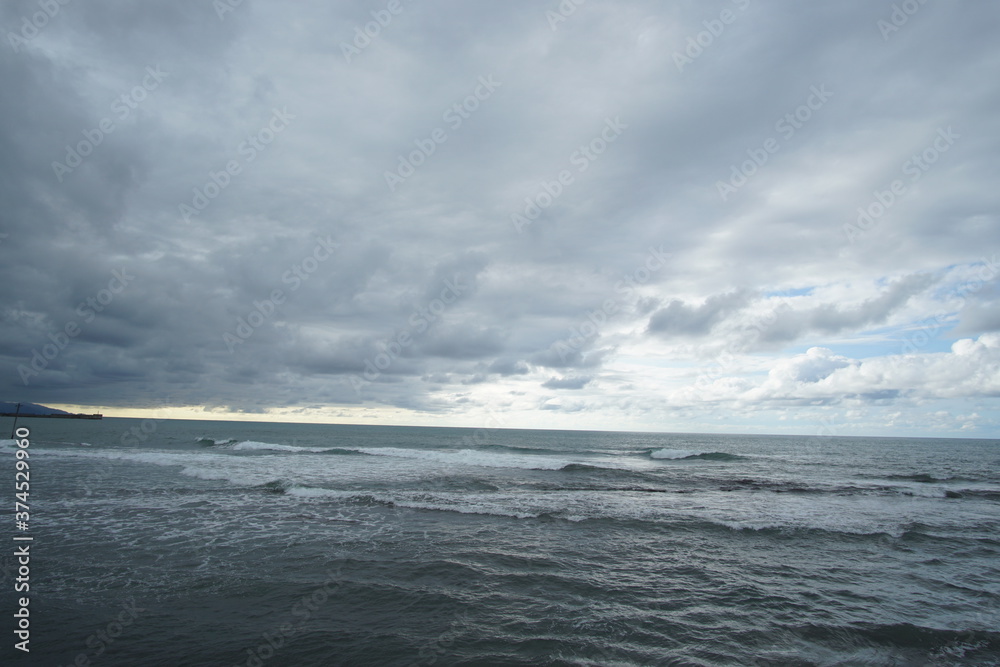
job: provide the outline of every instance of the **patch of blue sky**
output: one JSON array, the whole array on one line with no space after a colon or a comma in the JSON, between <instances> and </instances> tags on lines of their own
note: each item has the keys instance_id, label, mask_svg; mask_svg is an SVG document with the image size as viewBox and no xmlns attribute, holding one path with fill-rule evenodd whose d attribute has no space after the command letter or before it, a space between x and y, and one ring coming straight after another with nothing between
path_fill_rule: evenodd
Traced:
<instances>
[{"instance_id":1,"label":"patch of blue sky","mask_svg":"<svg viewBox=\"0 0 1000 667\"><path fill-rule=\"evenodd\" d=\"M783 354L802 354L811 347L818 346L828 348L835 354L855 359L862 359L903 354L948 352L954 342L961 337L951 334L959 322L948 315L937 317L930 317L903 325L898 325L873 329L849 338L840 338L828 340L814 340L782 350Z\"/></svg>"},{"instance_id":2,"label":"patch of blue sky","mask_svg":"<svg viewBox=\"0 0 1000 667\"><path fill-rule=\"evenodd\" d=\"M816 286L809 286L811 287L795 288L782 290L768 291L763 294L764 298L808 296L814 292Z\"/></svg>"}]
</instances>

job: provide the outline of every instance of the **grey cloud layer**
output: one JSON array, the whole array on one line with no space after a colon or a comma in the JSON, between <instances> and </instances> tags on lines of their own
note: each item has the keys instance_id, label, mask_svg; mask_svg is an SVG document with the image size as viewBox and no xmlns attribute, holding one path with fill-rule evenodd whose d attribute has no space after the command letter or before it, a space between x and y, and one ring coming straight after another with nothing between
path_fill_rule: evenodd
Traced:
<instances>
[{"instance_id":1,"label":"grey cloud layer","mask_svg":"<svg viewBox=\"0 0 1000 667\"><path fill-rule=\"evenodd\" d=\"M524 410L585 411L619 425L670 426L674 417L648 397L686 391L657 361L643 371L641 384L622 365L641 359L703 365L721 350L775 355L772 366L810 346L825 346L948 311L948 327L935 335L976 337L998 329L996 274L949 307L954 266L973 266L998 246L997 152L997 7L926 4L898 30L883 34L893 3L717 2L674 6L646 2L586 3L554 24L546 13L559 4L408 2L356 52L344 53L386 3L245 1L220 17L210 2L150 4L99 1L66 5L16 51L7 37L0 51L0 280L1 398L137 407L163 400L254 411L275 407L371 405L454 415L508 401ZM843 231L896 178L906 190L858 239ZM931 145L941 127L952 127L960 137L915 179L902 165ZM778 146L724 202L717 188L772 139ZM2 32L18 34L38 3L18 0L0 7ZM520 234L510 220L527 202L546 205ZM831 93L804 121L794 115L818 88ZM121 291L103 295L117 270L135 275ZM650 248L664 248L670 259L643 274ZM724 9L734 13L720 34L703 34ZM752 359L727 374L739 378L762 370ZM406 177L390 189L385 178L406 163ZM442 295L456 279L465 286L447 304ZM612 141L601 132L617 117L623 125ZM564 170L573 179L552 190Z\"/></svg>"}]
</instances>

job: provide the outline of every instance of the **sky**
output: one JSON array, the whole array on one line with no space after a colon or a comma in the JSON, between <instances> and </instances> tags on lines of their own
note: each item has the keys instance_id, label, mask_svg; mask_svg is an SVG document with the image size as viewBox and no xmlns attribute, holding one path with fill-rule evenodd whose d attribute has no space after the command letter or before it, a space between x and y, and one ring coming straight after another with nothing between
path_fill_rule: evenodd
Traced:
<instances>
[{"instance_id":1,"label":"sky","mask_svg":"<svg viewBox=\"0 0 1000 667\"><path fill-rule=\"evenodd\" d=\"M435 0L319 1L209 0L7 0L0 10L0 397L112 415L483 427L848 435L1000 437L1000 85L1000 7L996 3L848 0L828 2L593 0L474 2Z\"/></svg>"}]
</instances>

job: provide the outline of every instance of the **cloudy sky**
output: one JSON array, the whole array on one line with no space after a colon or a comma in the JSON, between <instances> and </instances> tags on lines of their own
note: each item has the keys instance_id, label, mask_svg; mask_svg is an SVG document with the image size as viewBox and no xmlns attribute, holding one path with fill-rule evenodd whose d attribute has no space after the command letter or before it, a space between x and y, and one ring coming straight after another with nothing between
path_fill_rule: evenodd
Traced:
<instances>
[{"instance_id":1,"label":"cloudy sky","mask_svg":"<svg viewBox=\"0 0 1000 667\"><path fill-rule=\"evenodd\" d=\"M994 3L724 0L543 2L174 0L161 2L9 0L0 5L0 280L0 399L99 409L111 416L144 414L338 422L675 431L1000 437L1000 86L1000 8Z\"/></svg>"}]
</instances>

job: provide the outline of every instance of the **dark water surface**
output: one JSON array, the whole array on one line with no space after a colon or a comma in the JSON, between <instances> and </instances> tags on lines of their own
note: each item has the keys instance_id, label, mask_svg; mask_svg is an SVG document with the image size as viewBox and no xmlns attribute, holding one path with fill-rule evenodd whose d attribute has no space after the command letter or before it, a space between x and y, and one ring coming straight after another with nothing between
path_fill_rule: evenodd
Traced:
<instances>
[{"instance_id":1,"label":"dark water surface","mask_svg":"<svg viewBox=\"0 0 1000 667\"><path fill-rule=\"evenodd\" d=\"M51 665L491 665L1000 665L1000 441L699 435L304 425L110 419L95 421L23 420L31 430L31 654L12 650L16 594L4 586L8 664ZM11 480L14 475L13 441L0 446ZM16 564L8 548L1 562L11 582Z\"/></svg>"}]
</instances>

